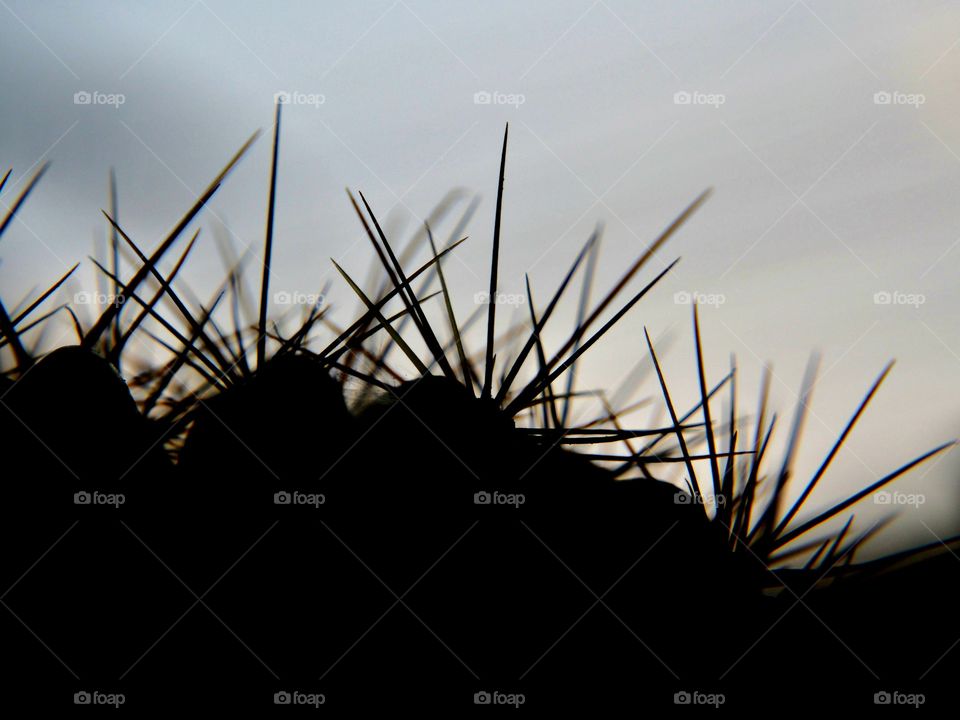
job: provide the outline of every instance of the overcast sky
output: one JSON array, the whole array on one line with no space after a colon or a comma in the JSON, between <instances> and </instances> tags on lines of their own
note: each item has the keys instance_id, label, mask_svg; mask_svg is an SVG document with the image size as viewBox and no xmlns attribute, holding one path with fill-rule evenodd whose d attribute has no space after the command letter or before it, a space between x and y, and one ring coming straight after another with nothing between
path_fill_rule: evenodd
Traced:
<instances>
[{"instance_id":1,"label":"overcast sky","mask_svg":"<svg viewBox=\"0 0 960 720\"><path fill-rule=\"evenodd\" d=\"M960 8L949 2L626 2L622 0L469 3L410 0L372 2L24 2L0 0L0 167L14 169L0 200L7 207L40 162L52 160L52 168L2 241L0 284L8 308L84 260L77 282L60 300L97 283L88 255L104 242L108 171L117 169L123 227L143 246L152 248L253 130L270 129L275 93L291 94L284 114L272 291L315 293L328 281L341 320L358 311L349 289L331 268L330 257L363 279L373 257L344 194L344 187L360 189L403 238L451 188L483 195L468 241L446 265L461 318L474 309L474 293L485 288L503 122L511 122L500 277L503 293L522 293L525 272L543 303L596 223L605 223L597 290L611 286L631 260L701 191L712 186L715 194L632 285L637 288L678 255L681 265L592 352L582 371L584 385L615 388L645 354L641 331L672 340L664 367L682 405L692 403L697 388L687 297L699 296L709 375L718 380L737 354L744 407L752 407L763 361L774 363L773 401L785 432L810 350L824 358L798 466L808 477L888 358L899 363L810 504L819 508L960 432L960 203L960 102ZM224 224L240 248L262 245L269 166L269 138L263 137L229 179L198 223L202 238L182 278L206 301L223 275L213 236ZM955 530L957 452L899 482L895 489L927 496L922 507L900 506L898 541L927 542ZM867 503L857 514L863 531L891 508ZM569 307L546 337L556 347L569 330ZM49 343L69 341L59 325L45 336ZM437 228L442 238L453 229L452 217ZM599 410L583 404L584 421ZM659 395L649 381L639 392ZM630 424L650 421L639 412Z\"/></svg>"}]
</instances>

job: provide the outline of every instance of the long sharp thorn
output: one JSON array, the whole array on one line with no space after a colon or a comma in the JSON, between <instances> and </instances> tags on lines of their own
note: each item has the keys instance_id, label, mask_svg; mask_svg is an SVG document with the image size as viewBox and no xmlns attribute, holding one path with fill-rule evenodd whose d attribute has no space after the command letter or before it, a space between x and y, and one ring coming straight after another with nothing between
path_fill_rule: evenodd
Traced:
<instances>
[{"instance_id":1,"label":"long sharp thorn","mask_svg":"<svg viewBox=\"0 0 960 720\"><path fill-rule=\"evenodd\" d=\"M11 320L14 327L27 317L45 300L51 295L72 275L79 265L78 262L55 283L14 318Z\"/></svg>"},{"instance_id":2,"label":"long sharp thorn","mask_svg":"<svg viewBox=\"0 0 960 720\"><path fill-rule=\"evenodd\" d=\"M753 543L755 538L761 534L764 526L761 521L764 514L760 513L760 520L753 524L753 514L757 489L760 484L761 478L754 473L759 467L766 452L778 419L776 413L773 413L768 427L758 450L754 450L754 463L748 481L747 489L744 494L744 500L741 505L745 512L745 516L741 526L746 534L746 539L749 544ZM768 548L759 548L765 552Z\"/></svg>"},{"instance_id":3,"label":"long sharp thorn","mask_svg":"<svg viewBox=\"0 0 960 720\"><path fill-rule=\"evenodd\" d=\"M450 242L461 235L471 219L479 204L479 198L475 196L461 215L456 225L450 234ZM416 296L425 291L431 286L434 272L437 268L432 268L424 279ZM416 247L412 239L399 259L401 263L408 261ZM390 339L384 345L378 357L378 361L385 361L394 344ZM431 223L443 213L434 210L424 223ZM397 328L401 333L404 326L410 317L404 316ZM449 343L444 349L444 353L453 348L455 343ZM446 198L441 203L441 210L445 209L444 205ZM475 396L474 389L470 386L471 393ZM447 197L456 194L452 191ZM423 304L423 298L419 302Z\"/></svg>"},{"instance_id":4,"label":"long sharp thorn","mask_svg":"<svg viewBox=\"0 0 960 720\"><path fill-rule=\"evenodd\" d=\"M57 313L68 308L67 304L62 304L45 313L18 329L18 334L23 335ZM9 343L5 338L0 341L0 348L4 347Z\"/></svg>"},{"instance_id":5,"label":"long sharp thorn","mask_svg":"<svg viewBox=\"0 0 960 720\"><path fill-rule=\"evenodd\" d=\"M140 311L111 350L111 359L114 364L118 365L123 348L150 312L166 292L162 284L148 302L148 306ZM167 286L172 283L193 247L201 230L197 229L172 270L166 278Z\"/></svg>"},{"instance_id":6,"label":"long sharp thorn","mask_svg":"<svg viewBox=\"0 0 960 720\"><path fill-rule=\"evenodd\" d=\"M701 406L704 418L708 450L711 457L710 467L712 476L714 497L719 497L721 492L719 467L717 460L715 440L706 383L698 315L698 305L694 301L693 308L693 319L697 361L699 384L702 399Z\"/></svg>"},{"instance_id":7,"label":"long sharp thorn","mask_svg":"<svg viewBox=\"0 0 960 720\"><path fill-rule=\"evenodd\" d=\"M367 307L381 323L386 330L412 363L422 375L430 374L427 368L382 314L371 300L366 295L345 271L331 257L331 260L338 271L344 278L358 296Z\"/></svg>"},{"instance_id":8,"label":"long sharp thorn","mask_svg":"<svg viewBox=\"0 0 960 720\"><path fill-rule=\"evenodd\" d=\"M713 190L707 189L685 208L677 218L662 232L625 273L614 287L581 325L574 332L549 362L549 366L553 367L587 331L608 306L649 259L692 215L706 200Z\"/></svg>"},{"instance_id":9,"label":"long sharp thorn","mask_svg":"<svg viewBox=\"0 0 960 720\"><path fill-rule=\"evenodd\" d=\"M259 130L251 136L231 159L206 190L163 241L150 258L149 263L141 267L124 287L127 293L133 293L150 272L150 268L156 264L215 193L224 179L237 163L260 134ZM91 328L84 336L81 346L89 349L94 347L104 332L109 326L118 310L118 304L113 303L104 311Z\"/></svg>"},{"instance_id":10,"label":"long sharp thorn","mask_svg":"<svg viewBox=\"0 0 960 720\"><path fill-rule=\"evenodd\" d=\"M730 518L733 508L732 492L727 489L731 487L734 480L734 473L736 454L736 445L738 434L736 431L731 429L731 436L726 455L727 459L722 480L721 489L721 494L715 498L716 517L721 518L729 531L730 525Z\"/></svg>"},{"instance_id":11,"label":"long sharp thorn","mask_svg":"<svg viewBox=\"0 0 960 720\"><path fill-rule=\"evenodd\" d=\"M844 539L848 533L854 519L854 515L850 515L840 533L836 536L827 553L823 562L828 565L832 565L834 558L838 556L837 552Z\"/></svg>"},{"instance_id":12,"label":"long sharp thorn","mask_svg":"<svg viewBox=\"0 0 960 720\"><path fill-rule=\"evenodd\" d=\"M804 570L809 570L815 566L823 553L831 543L831 539L827 538L821 543L819 545L818 549L809 558L803 567Z\"/></svg>"},{"instance_id":13,"label":"long sharp thorn","mask_svg":"<svg viewBox=\"0 0 960 720\"><path fill-rule=\"evenodd\" d=\"M810 402L819 364L819 357L815 352L810 358L803 378L801 392L790 433L787 449L773 489L772 497L764 511L762 526L762 536L769 540L772 536L776 521L780 511L787 483L791 476L793 462L800 440Z\"/></svg>"},{"instance_id":14,"label":"long sharp thorn","mask_svg":"<svg viewBox=\"0 0 960 720\"><path fill-rule=\"evenodd\" d=\"M525 283L528 301L528 306L536 344L537 355L541 373L546 373L546 359L539 333L537 329L538 323L535 306L529 281L529 276L525 274ZM551 383L548 382L544 388L544 394L548 399L548 403L554 427L562 430L565 426L558 413L556 403L553 394Z\"/></svg>"},{"instance_id":15,"label":"long sharp thorn","mask_svg":"<svg viewBox=\"0 0 960 720\"><path fill-rule=\"evenodd\" d=\"M648 331L644 327L644 332L647 344L668 410L672 424L677 429L676 434L689 476L688 481L698 492L702 492L693 467L691 457L687 447L683 432L680 428L680 422L671 399L660 365L655 353Z\"/></svg>"},{"instance_id":16,"label":"long sharp thorn","mask_svg":"<svg viewBox=\"0 0 960 720\"><path fill-rule=\"evenodd\" d=\"M622 435L623 433L623 427L619 421L618 414L609 403L604 396L602 399L604 410L607 414L607 417L617 431ZM622 440L628 452L631 459L638 455L631 442L629 437L623 435ZM644 463L637 463L637 466L646 480L654 480Z\"/></svg>"},{"instance_id":17,"label":"long sharp thorn","mask_svg":"<svg viewBox=\"0 0 960 720\"><path fill-rule=\"evenodd\" d=\"M369 309L336 338L332 341L319 353L319 357L325 358L349 337L368 325L370 321L385 304L397 294L398 290L394 288L374 304L374 309ZM467 240L465 237L442 250L436 258L431 258L413 273L408 279L410 283L434 265L441 258Z\"/></svg>"},{"instance_id":18,"label":"long sharp thorn","mask_svg":"<svg viewBox=\"0 0 960 720\"><path fill-rule=\"evenodd\" d=\"M7 338L12 348L17 365L15 370L22 372L29 368L32 363L32 359L23 346L18 333L14 327L1 300L0 300L0 333Z\"/></svg>"},{"instance_id":19,"label":"long sharp thorn","mask_svg":"<svg viewBox=\"0 0 960 720\"><path fill-rule=\"evenodd\" d=\"M257 350L257 369L260 370L264 367L266 348L266 331L269 279L273 240L278 159L282 103L278 100L276 104L273 148L266 231L261 288L258 327Z\"/></svg>"},{"instance_id":20,"label":"long sharp thorn","mask_svg":"<svg viewBox=\"0 0 960 720\"><path fill-rule=\"evenodd\" d=\"M417 326L427 346L430 350L445 376L452 380L456 379L453 371L442 351L440 345L421 308L418 300L399 262L378 221L365 197L361 191L360 196L369 215L372 220L382 243L394 268L401 287L405 286L412 312L410 316Z\"/></svg>"},{"instance_id":21,"label":"long sharp thorn","mask_svg":"<svg viewBox=\"0 0 960 720\"><path fill-rule=\"evenodd\" d=\"M210 387L218 388L219 389L223 387L199 364L195 362L173 346L158 336L148 330L144 329L142 332L150 339L160 345L169 352L174 355L174 358L166 364L162 370L153 375L153 379L170 370L179 359L183 358L183 364L198 373ZM143 385L148 383L144 380Z\"/></svg>"},{"instance_id":22,"label":"long sharp thorn","mask_svg":"<svg viewBox=\"0 0 960 720\"><path fill-rule=\"evenodd\" d=\"M491 398L492 391L495 315L497 300L498 272L502 210L502 205L509 124L507 123L505 127L499 175L498 189L496 205L490 279L488 302L488 316L486 342L484 383L481 392L481 396L486 399Z\"/></svg>"},{"instance_id":23,"label":"long sharp thorn","mask_svg":"<svg viewBox=\"0 0 960 720\"><path fill-rule=\"evenodd\" d=\"M385 372L398 382L404 382L405 378L387 364L382 362L371 352L361 345L358 351L373 364L374 368L373 374L380 370ZM324 324L336 332L343 332L340 328L330 320L324 319ZM333 367L346 367L334 360L327 360L327 364Z\"/></svg>"},{"instance_id":24,"label":"long sharp thorn","mask_svg":"<svg viewBox=\"0 0 960 720\"><path fill-rule=\"evenodd\" d=\"M746 535L750 530L752 508L759 476L759 463L762 456L761 445L766 424L766 413L772 376L772 368L765 364L761 382L761 389L758 401L757 419L753 443L754 453L746 483L742 492L736 528L738 536ZM773 428L772 423L767 438Z\"/></svg>"},{"instance_id":25,"label":"long sharp thorn","mask_svg":"<svg viewBox=\"0 0 960 720\"><path fill-rule=\"evenodd\" d=\"M119 222L118 207L118 195L115 169L111 168L109 175L109 197L110 217ZM110 245L111 259L111 270L116 277L120 277L119 260L119 240L116 226L111 223ZM113 319L111 337L112 345L116 346L120 340L120 315L118 312ZM115 298L119 297L120 285L118 281L113 282L113 294Z\"/></svg>"},{"instance_id":26,"label":"long sharp thorn","mask_svg":"<svg viewBox=\"0 0 960 720\"><path fill-rule=\"evenodd\" d=\"M150 309L149 314L163 327L180 342L186 344L186 338L154 309ZM231 378L225 375L222 370L218 368L216 364L197 349L192 348L197 356L215 375L219 375L222 383L231 384ZM122 286L124 299L135 301L141 308L148 308L148 303L130 290L128 286ZM109 279L113 279L112 273L108 270L94 258L90 258L91 262Z\"/></svg>"},{"instance_id":27,"label":"long sharp thorn","mask_svg":"<svg viewBox=\"0 0 960 720\"><path fill-rule=\"evenodd\" d=\"M496 403L501 404L530 352L534 348L536 335L541 333L546 323L552 314L563 293L579 266L589 251L599 239L600 228L596 228L586 242L544 311L535 330L537 334L531 333L514 362L498 392L496 398Z\"/></svg>"},{"instance_id":28,"label":"long sharp thorn","mask_svg":"<svg viewBox=\"0 0 960 720\"><path fill-rule=\"evenodd\" d=\"M412 305L408 295L402 287L400 282L387 258L384 250L377 241L369 224L350 190L346 189L347 194L352 206L388 277L388 282L394 286L394 291L399 294L401 300L410 313L414 322L418 326L418 330L422 331L419 326L419 319L413 312ZM351 348L343 364L350 368L356 356L355 348ZM383 359L386 359L386 355L389 350L389 346L383 351ZM372 320L372 316L367 316L367 324ZM384 284L380 294L387 288ZM367 328L362 326L363 331Z\"/></svg>"},{"instance_id":29,"label":"long sharp thorn","mask_svg":"<svg viewBox=\"0 0 960 720\"><path fill-rule=\"evenodd\" d=\"M231 302L231 314L234 327L233 330L234 340L239 354L241 374L244 376L250 376L250 370L243 347L241 323L240 318L240 283L237 273L231 273L230 278Z\"/></svg>"},{"instance_id":30,"label":"long sharp thorn","mask_svg":"<svg viewBox=\"0 0 960 720\"><path fill-rule=\"evenodd\" d=\"M708 398L712 398L717 393L733 378L729 373L725 377L720 380L711 390L708 394ZM697 412L701 409L701 402L698 401L693 407L680 417L680 422L685 422ZM658 437L640 451L641 454L650 450L654 446L658 445L661 441L667 437L667 433Z\"/></svg>"},{"instance_id":31,"label":"long sharp thorn","mask_svg":"<svg viewBox=\"0 0 960 720\"><path fill-rule=\"evenodd\" d=\"M79 319L71 307L68 304L65 308L71 318L75 332L77 336L78 343L82 342L83 338L85 334Z\"/></svg>"},{"instance_id":32,"label":"long sharp thorn","mask_svg":"<svg viewBox=\"0 0 960 720\"><path fill-rule=\"evenodd\" d=\"M29 181L8 211L0 226L0 238L12 221L17 212L26 200L36 185L49 168L50 164L45 162ZM4 178L4 184L9 174L9 170Z\"/></svg>"},{"instance_id":33,"label":"long sharp thorn","mask_svg":"<svg viewBox=\"0 0 960 720\"><path fill-rule=\"evenodd\" d=\"M780 535L795 515L826 471L828 467L865 409L894 365L892 360L882 371L864 397L860 404L818 469L802 493L779 523L773 532L774 536Z\"/></svg>"},{"instance_id":34,"label":"long sharp thorn","mask_svg":"<svg viewBox=\"0 0 960 720\"><path fill-rule=\"evenodd\" d=\"M210 354L214 361L218 363L225 374L232 375L233 365L227 362L220 350L179 297L167 279L160 273L155 264L151 263L134 242L120 227L112 217L104 213L108 220L142 263L149 266L151 274L159 285L161 290L166 293L192 330L198 330L200 339ZM115 359L119 360L119 353ZM195 239L198 233L195 233Z\"/></svg>"},{"instance_id":35,"label":"long sharp thorn","mask_svg":"<svg viewBox=\"0 0 960 720\"><path fill-rule=\"evenodd\" d=\"M332 363L349 350L356 347L361 354L367 355L363 348L362 343L385 328L383 325L378 324L370 328L353 334L347 341L344 347L329 355L325 359L327 363ZM397 320L404 318L409 314L405 308L386 318L391 325ZM325 324L336 332L343 334L343 330L333 325L332 321L324 320ZM386 368L382 356L374 356L374 364ZM441 293L434 293L423 298L420 302L424 302Z\"/></svg>"},{"instance_id":36,"label":"long sharp thorn","mask_svg":"<svg viewBox=\"0 0 960 720\"><path fill-rule=\"evenodd\" d=\"M505 410L510 414L519 410L527 402L538 394L540 388L552 382L567 370L580 356L586 352L635 305L679 262L679 258L669 265L629 301L582 345L579 349L562 363L544 379L539 376L512 401Z\"/></svg>"},{"instance_id":37,"label":"long sharp thorn","mask_svg":"<svg viewBox=\"0 0 960 720\"><path fill-rule=\"evenodd\" d=\"M432 253L436 261L436 268L441 287L448 319L454 338L463 375L464 384L473 396L474 389L467 370L467 360L464 349L461 336L440 261L438 257L436 245L429 224L425 222L425 228Z\"/></svg>"},{"instance_id":38,"label":"long sharp thorn","mask_svg":"<svg viewBox=\"0 0 960 720\"><path fill-rule=\"evenodd\" d=\"M732 523L734 507L734 496L737 468L734 455L732 454L735 449L737 436L736 423L737 393L736 360L732 354L730 360L730 373L731 377L730 394L729 433L728 456L721 491L721 496L724 500L723 517L728 528L732 528Z\"/></svg>"},{"instance_id":39,"label":"long sharp thorn","mask_svg":"<svg viewBox=\"0 0 960 720\"><path fill-rule=\"evenodd\" d=\"M956 441L950 441L935 448L909 462L867 487L801 525L793 530L774 540L773 544L775 548L780 547L846 509L868 495L872 494L882 487L931 457L944 451L956 445Z\"/></svg>"},{"instance_id":40,"label":"long sharp thorn","mask_svg":"<svg viewBox=\"0 0 960 720\"><path fill-rule=\"evenodd\" d=\"M200 330L210 318L212 313L224 295L221 290L209 310L203 311L198 326L193 332L183 348L178 354L176 360L170 369L162 376L154 389L143 405L142 413L145 417L160 398L172 379L186 360L196 341Z\"/></svg>"},{"instance_id":41,"label":"long sharp thorn","mask_svg":"<svg viewBox=\"0 0 960 720\"><path fill-rule=\"evenodd\" d=\"M584 275L577 315L576 323L578 327L584 322L595 276L599 247L599 239L591 249ZM576 365L572 365L567 380L562 411L560 418L562 426L566 426L569 415L570 403L575 383ZM580 340L578 339L572 350L574 355L579 348Z\"/></svg>"}]
</instances>

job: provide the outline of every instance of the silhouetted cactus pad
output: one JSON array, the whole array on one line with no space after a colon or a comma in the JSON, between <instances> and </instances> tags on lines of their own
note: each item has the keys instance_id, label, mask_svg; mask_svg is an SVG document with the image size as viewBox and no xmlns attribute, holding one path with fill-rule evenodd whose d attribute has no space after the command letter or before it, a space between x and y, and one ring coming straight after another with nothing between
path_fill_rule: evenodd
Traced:
<instances>
[{"instance_id":1,"label":"silhouetted cactus pad","mask_svg":"<svg viewBox=\"0 0 960 720\"><path fill-rule=\"evenodd\" d=\"M105 491L134 488L140 483L153 481L159 473L167 473L171 466L154 425L142 417L124 381L113 366L92 351L71 346L56 349L42 358L21 377L4 396L4 434L15 453L36 477L26 492L37 495L57 492L57 498L72 502L66 490L85 490L91 486Z\"/></svg>"},{"instance_id":2,"label":"silhouetted cactus pad","mask_svg":"<svg viewBox=\"0 0 960 720\"><path fill-rule=\"evenodd\" d=\"M260 488L282 488L284 482L310 486L341 456L353 435L353 421L346 409L340 387L322 366L307 357L291 355L275 358L253 377L200 403L179 458L179 468L183 473L193 476L198 484L213 483L234 493L248 492Z\"/></svg>"}]
</instances>

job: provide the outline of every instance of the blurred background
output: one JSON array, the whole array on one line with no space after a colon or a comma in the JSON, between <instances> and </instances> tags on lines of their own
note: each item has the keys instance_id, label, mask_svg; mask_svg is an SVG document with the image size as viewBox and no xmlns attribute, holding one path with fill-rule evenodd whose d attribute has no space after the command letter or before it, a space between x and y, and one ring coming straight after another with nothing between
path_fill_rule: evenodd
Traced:
<instances>
[{"instance_id":1,"label":"blurred background","mask_svg":"<svg viewBox=\"0 0 960 720\"><path fill-rule=\"evenodd\" d=\"M143 249L153 249L254 129L267 130L194 225L204 231L181 278L206 302L225 275L214 237L221 232L258 262L263 241L275 95L285 93L271 295L310 299L329 282L333 317L346 322L360 312L353 294L332 268L331 257L360 280L374 258L343 190L361 189L393 235L408 238L447 192L457 187L483 198L463 246L444 264L459 316L467 317L487 284L499 155L504 123L510 123L500 279L501 292L522 297L526 272L542 307L597 222L605 224L594 301L698 193L712 186L712 197L630 286L636 290L679 255L681 264L584 359L579 387L627 388L645 361L644 326L663 347L665 371L678 405L689 408L698 396L690 302L699 301L708 375L719 381L736 354L743 413L752 415L763 363L773 363L772 405L782 416L774 444L782 448L811 350L823 357L797 465L801 482L815 470L874 378L891 357L899 362L812 497L802 517L870 483L933 446L960 435L960 205L960 102L960 7L948 2L627 2L623 0L459 3L424 0L260 3L218 0L84 3L0 1L0 169L14 168L0 201L7 208L40 164L54 164L2 240L0 284L7 308L50 284L78 260L84 264L58 301L78 301L80 317L95 316L77 294L106 288L86 256L106 253L109 170L117 171L120 223ZM863 532L892 511L900 518L868 547L875 554L955 533L960 452L925 464L889 489L905 494L886 505L867 499L858 506L855 527ZM650 394L655 403L623 420L641 428L663 411L656 379L648 376L628 401ZM574 323L576 292L545 332L548 347L559 347ZM43 340L48 347L73 341L72 329L64 323L50 325ZM525 304L499 310L499 329L526 319ZM573 417L585 422L602 413L598 402L578 401ZM436 228L442 242L453 229L455 213Z\"/></svg>"}]
</instances>

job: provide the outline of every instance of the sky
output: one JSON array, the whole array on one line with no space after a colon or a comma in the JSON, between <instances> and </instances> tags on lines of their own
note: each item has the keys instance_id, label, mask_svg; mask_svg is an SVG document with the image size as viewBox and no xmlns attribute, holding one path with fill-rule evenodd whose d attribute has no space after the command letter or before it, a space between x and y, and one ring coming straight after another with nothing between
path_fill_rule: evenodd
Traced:
<instances>
[{"instance_id":1,"label":"sky","mask_svg":"<svg viewBox=\"0 0 960 720\"><path fill-rule=\"evenodd\" d=\"M109 170L117 172L121 226L143 247L153 248L254 130L266 130L194 225L202 233L182 280L206 303L224 276L215 238L227 234L258 263L263 243L275 95L285 92L271 292L309 298L328 284L333 317L349 322L359 306L329 260L365 279L373 256L343 189L362 190L390 233L406 239L450 190L461 190L453 213L435 227L443 243L471 196L482 198L465 243L444 266L460 318L475 309L475 294L486 289L503 124L510 123L500 276L504 296L523 298L525 273L542 306L597 223L604 227L595 294L613 285L632 261L705 188L714 194L629 286L635 291L678 256L681 263L587 357L578 378L583 387L617 388L646 356L643 328L662 346L665 371L678 405L690 407L698 393L689 301L699 301L707 376L720 379L736 354L743 413L751 417L764 362L773 364L772 405L782 417L774 445L782 447L810 352L820 352L820 372L797 463L799 480L810 476L887 360L898 363L809 502L811 512L871 482L928 449L960 435L960 206L954 201L960 191L960 7L948 2L629 2L613 0L472 3L407 0L368 2L23 2L0 0L0 168L14 168L0 201L7 208L42 162L53 163L0 246L0 292L8 309L82 261L76 280L60 292L61 303L98 287L91 255L104 254ZM893 510L899 518L871 547L873 554L911 543L929 543L955 532L960 454L953 451L897 482L889 505L868 500L858 507L854 528L864 532ZM569 332L576 308L571 301L545 333L546 345L557 348ZM47 346L71 342L69 325L52 324L42 339ZM498 311L501 329L528 311L522 302ZM662 412L656 380L648 376L633 397L653 396ZM583 401L574 416L591 420L602 409ZM636 426L653 420L646 410L628 418Z\"/></svg>"}]
</instances>

